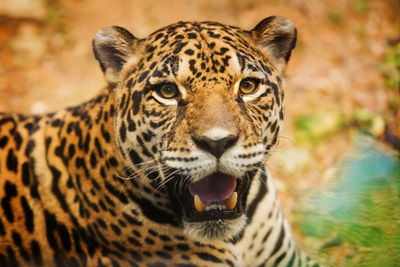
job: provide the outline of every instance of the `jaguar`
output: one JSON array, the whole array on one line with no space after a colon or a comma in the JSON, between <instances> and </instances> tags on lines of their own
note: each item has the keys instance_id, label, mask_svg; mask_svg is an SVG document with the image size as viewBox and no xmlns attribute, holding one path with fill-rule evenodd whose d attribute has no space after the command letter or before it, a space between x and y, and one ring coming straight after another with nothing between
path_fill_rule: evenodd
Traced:
<instances>
[{"instance_id":1,"label":"jaguar","mask_svg":"<svg viewBox=\"0 0 400 267\"><path fill-rule=\"evenodd\" d=\"M284 118L284 99L283 77L286 66L296 42L296 28L289 19L277 16L264 18L251 31L215 22L179 22L160 29L140 40L125 29L117 26L105 27L96 34L92 42L94 54L104 74L106 86L93 98L79 105L40 115L27 115L16 113L0 113L0 266L310 266L315 263L300 252L280 207L271 177L265 163L278 141Z\"/></svg>"}]
</instances>

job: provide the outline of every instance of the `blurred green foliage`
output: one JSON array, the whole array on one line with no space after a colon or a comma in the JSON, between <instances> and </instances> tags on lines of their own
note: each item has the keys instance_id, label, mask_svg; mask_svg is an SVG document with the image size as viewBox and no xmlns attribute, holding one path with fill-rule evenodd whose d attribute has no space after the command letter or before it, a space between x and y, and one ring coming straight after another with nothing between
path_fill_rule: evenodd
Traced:
<instances>
[{"instance_id":1,"label":"blurred green foliage","mask_svg":"<svg viewBox=\"0 0 400 267\"><path fill-rule=\"evenodd\" d=\"M363 14L367 12L369 9L369 5L367 1L365 0L356 0L351 4L353 4L353 8L359 13Z\"/></svg>"},{"instance_id":2,"label":"blurred green foliage","mask_svg":"<svg viewBox=\"0 0 400 267\"><path fill-rule=\"evenodd\" d=\"M322 141L327 137L334 133L343 128L344 124L344 120L342 115L337 113L331 112L320 112L317 114L300 114L296 116L294 124L295 128L294 136L296 143L310 143L314 144L318 143Z\"/></svg>"},{"instance_id":3,"label":"blurred green foliage","mask_svg":"<svg viewBox=\"0 0 400 267\"><path fill-rule=\"evenodd\" d=\"M390 89L400 89L400 43L398 43L398 44L392 47L386 52L383 64L380 65L380 69L384 79L384 86Z\"/></svg>"},{"instance_id":4,"label":"blurred green foliage","mask_svg":"<svg viewBox=\"0 0 400 267\"><path fill-rule=\"evenodd\" d=\"M331 10L328 14L328 17L330 22L335 25L341 25L343 21L343 15L341 11L336 9L335 10Z\"/></svg>"},{"instance_id":5,"label":"blurred green foliage","mask_svg":"<svg viewBox=\"0 0 400 267\"><path fill-rule=\"evenodd\" d=\"M372 145L360 144L357 156L347 161L342 167L337 176L337 180L332 187L309 198L306 209L301 212L300 228L304 234L318 239L328 241L320 249L320 256L327 259L328 267L330 261L329 257L331 248L346 245L345 255L339 266L399 266L400 260L400 162L398 158L384 154ZM331 262L332 266L337 266L338 262ZM364 143L365 138L360 138L359 142Z\"/></svg>"}]
</instances>

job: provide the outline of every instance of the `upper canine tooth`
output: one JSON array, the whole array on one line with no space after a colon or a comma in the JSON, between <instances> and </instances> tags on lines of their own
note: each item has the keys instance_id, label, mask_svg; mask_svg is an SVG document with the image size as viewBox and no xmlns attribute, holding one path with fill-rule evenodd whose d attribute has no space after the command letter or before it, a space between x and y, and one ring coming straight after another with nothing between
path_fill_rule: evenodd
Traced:
<instances>
[{"instance_id":1,"label":"upper canine tooth","mask_svg":"<svg viewBox=\"0 0 400 267\"><path fill-rule=\"evenodd\" d=\"M194 203L195 207L198 212L202 212L204 210L205 206L204 202L200 199L200 197L196 194L194 197Z\"/></svg>"},{"instance_id":2,"label":"upper canine tooth","mask_svg":"<svg viewBox=\"0 0 400 267\"><path fill-rule=\"evenodd\" d=\"M237 203L237 201L238 195L236 191L234 191L230 198L226 200L226 206L228 209L229 210L233 210L235 207Z\"/></svg>"}]
</instances>

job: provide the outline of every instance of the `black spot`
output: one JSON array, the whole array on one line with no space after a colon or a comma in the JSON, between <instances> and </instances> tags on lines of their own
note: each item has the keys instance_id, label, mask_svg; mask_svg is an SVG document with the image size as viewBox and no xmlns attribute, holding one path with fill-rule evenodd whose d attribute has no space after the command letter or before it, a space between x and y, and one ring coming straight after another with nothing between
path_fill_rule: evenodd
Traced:
<instances>
[{"instance_id":1,"label":"black spot","mask_svg":"<svg viewBox=\"0 0 400 267\"><path fill-rule=\"evenodd\" d=\"M9 246L7 246L7 251L9 263L11 265L8 265L14 267L18 267L20 266L17 260L13 249Z\"/></svg>"},{"instance_id":2,"label":"black spot","mask_svg":"<svg viewBox=\"0 0 400 267\"><path fill-rule=\"evenodd\" d=\"M233 262L228 259L225 260L225 261L230 267L234 267L235 265L234 266Z\"/></svg>"},{"instance_id":3,"label":"black spot","mask_svg":"<svg viewBox=\"0 0 400 267\"><path fill-rule=\"evenodd\" d=\"M162 224L170 224L174 226L178 226L178 223L175 217L169 213L165 212L164 210L160 209L155 206L148 200L144 198L135 198L134 196L130 195L131 199L139 204L141 208L143 215L147 217L151 220L155 221Z\"/></svg>"},{"instance_id":4,"label":"black spot","mask_svg":"<svg viewBox=\"0 0 400 267\"><path fill-rule=\"evenodd\" d=\"M120 242L116 241L112 241L112 243L118 250L122 251L126 251L126 249Z\"/></svg>"},{"instance_id":5,"label":"black spot","mask_svg":"<svg viewBox=\"0 0 400 267\"><path fill-rule=\"evenodd\" d=\"M122 214L124 218L128 221L128 223L135 225L141 226L143 224L135 218L131 216L124 212Z\"/></svg>"},{"instance_id":6,"label":"black spot","mask_svg":"<svg viewBox=\"0 0 400 267\"><path fill-rule=\"evenodd\" d=\"M101 159L103 156L103 154L101 146L99 141L97 137L95 137L94 141L96 149Z\"/></svg>"},{"instance_id":7,"label":"black spot","mask_svg":"<svg viewBox=\"0 0 400 267\"><path fill-rule=\"evenodd\" d=\"M154 138L155 134L151 131L149 130L145 133L144 131L142 134L143 138L146 142L150 142L153 136Z\"/></svg>"},{"instance_id":8,"label":"black spot","mask_svg":"<svg viewBox=\"0 0 400 267\"><path fill-rule=\"evenodd\" d=\"M108 191L113 195L119 199L122 203L127 204L128 202L128 201L127 197L123 193L118 190L111 184L107 182L106 181L105 185Z\"/></svg>"},{"instance_id":9,"label":"black spot","mask_svg":"<svg viewBox=\"0 0 400 267\"><path fill-rule=\"evenodd\" d=\"M53 180L52 178L51 188L52 192L60 203L63 210L65 211L69 210L68 205L65 199L65 196L61 191L58 185L59 181L61 177L61 173L58 169L53 166L49 166L52 174Z\"/></svg>"},{"instance_id":10,"label":"black spot","mask_svg":"<svg viewBox=\"0 0 400 267\"><path fill-rule=\"evenodd\" d=\"M111 259L111 263L113 267L120 267L120 264L113 259Z\"/></svg>"},{"instance_id":11,"label":"black spot","mask_svg":"<svg viewBox=\"0 0 400 267\"><path fill-rule=\"evenodd\" d=\"M112 223L111 222L110 226L114 233L118 235L121 235L121 229L116 225Z\"/></svg>"},{"instance_id":12,"label":"black spot","mask_svg":"<svg viewBox=\"0 0 400 267\"><path fill-rule=\"evenodd\" d=\"M158 33L160 34L157 34L154 40L155 41L156 41L163 37L165 35L162 33Z\"/></svg>"},{"instance_id":13,"label":"black spot","mask_svg":"<svg viewBox=\"0 0 400 267\"><path fill-rule=\"evenodd\" d=\"M168 251L172 251L175 249L173 247L168 245L164 245L163 248L164 250Z\"/></svg>"},{"instance_id":14,"label":"black spot","mask_svg":"<svg viewBox=\"0 0 400 267\"><path fill-rule=\"evenodd\" d=\"M274 264L276 264L278 266L283 259L285 258L286 254L285 250L275 261ZM289 265L287 266L291 266L293 265Z\"/></svg>"},{"instance_id":15,"label":"black spot","mask_svg":"<svg viewBox=\"0 0 400 267\"><path fill-rule=\"evenodd\" d=\"M132 237L128 237L128 242L129 242L134 245L138 247L141 247L141 243L136 239Z\"/></svg>"},{"instance_id":16,"label":"black spot","mask_svg":"<svg viewBox=\"0 0 400 267\"><path fill-rule=\"evenodd\" d=\"M87 154L89 150L91 136L89 132L86 136L83 146L84 148L84 150Z\"/></svg>"},{"instance_id":17,"label":"black spot","mask_svg":"<svg viewBox=\"0 0 400 267\"><path fill-rule=\"evenodd\" d=\"M43 261L40 247L39 243L35 240L32 240L31 243L31 251L33 259L33 262L37 265L42 265L43 263Z\"/></svg>"},{"instance_id":18,"label":"black spot","mask_svg":"<svg viewBox=\"0 0 400 267\"><path fill-rule=\"evenodd\" d=\"M11 203L11 199L17 196L17 190L16 186L8 181L7 180L4 186L5 196L2 198L1 203L2 208L4 212L4 214L7 220L11 223L14 221L14 215L12 207L10 201Z\"/></svg>"},{"instance_id":19,"label":"black spot","mask_svg":"<svg viewBox=\"0 0 400 267\"><path fill-rule=\"evenodd\" d=\"M58 223L58 227L57 227L59 238L60 236L60 242L62 245L65 251L67 251L67 252L71 250L71 242L68 229L67 228L64 224Z\"/></svg>"},{"instance_id":20,"label":"black spot","mask_svg":"<svg viewBox=\"0 0 400 267\"><path fill-rule=\"evenodd\" d=\"M197 34L195 33L188 33L188 39L196 39L197 38Z\"/></svg>"},{"instance_id":21,"label":"black spot","mask_svg":"<svg viewBox=\"0 0 400 267\"><path fill-rule=\"evenodd\" d=\"M143 72L139 77L138 81L139 83L143 81L145 79L146 79L149 73L149 71L147 70Z\"/></svg>"},{"instance_id":22,"label":"black spot","mask_svg":"<svg viewBox=\"0 0 400 267\"><path fill-rule=\"evenodd\" d=\"M126 140L126 129L125 122L122 121L119 131L121 140L123 142L127 141Z\"/></svg>"},{"instance_id":23,"label":"black spot","mask_svg":"<svg viewBox=\"0 0 400 267\"><path fill-rule=\"evenodd\" d=\"M148 237L146 237L145 240L146 243L150 245L151 245L155 244L154 240Z\"/></svg>"},{"instance_id":24,"label":"black spot","mask_svg":"<svg viewBox=\"0 0 400 267\"><path fill-rule=\"evenodd\" d=\"M278 239L275 244L275 246L273 250L270 255L271 257L275 255L280 249L282 246L285 234L284 228L282 224Z\"/></svg>"},{"instance_id":25,"label":"black spot","mask_svg":"<svg viewBox=\"0 0 400 267\"><path fill-rule=\"evenodd\" d=\"M279 119L282 120L284 119L284 115L283 108L281 108L279 112Z\"/></svg>"},{"instance_id":26,"label":"black spot","mask_svg":"<svg viewBox=\"0 0 400 267\"><path fill-rule=\"evenodd\" d=\"M7 144L9 139L7 136L2 136L4 137L0 138L0 148L4 148Z\"/></svg>"},{"instance_id":27,"label":"black spot","mask_svg":"<svg viewBox=\"0 0 400 267\"><path fill-rule=\"evenodd\" d=\"M271 132L275 132L277 125L277 121L274 121L274 122L270 127Z\"/></svg>"},{"instance_id":28,"label":"black spot","mask_svg":"<svg viewBox=\"0 0 400 267\"><path fill-rule=\"evenodd\" d=\"M34 216L33 212L26 199L25 196L21 196L20 200L22 208L24 212L25 218L25 225L28 231L28 232L33 233L34 227L34 219L33 221Z\"/></svg>"},{"instance_id":29,"label":"black spot","mask_svg":"<svg viewBox=\"0 0 400 267\"><path fill-rule=\"evenodd\" d=\"M185 237L184 236L176 235L175 234L175 238L181 241L185 240ZM197 245L201 247L202 247L204 246L200 243L196 242L196 246Z\"/></svg>"},{"instance_id":30,"label":"black spot","mask_svg":"<svg viewBox=\"0 0 400 267\"><path fill-rule=\"evenodd\" d=\"M187 51L186 49L184 53L190 56L194 55L194 50L190 49L187 49Z\"/></svg>"},{"instance_id":31,"label":"black spot","mask_svg":"<svg viewBox=\"0 0 400 267\"><path fill-rule=\"evenodd\" d=\"M22 164L22 181L25 186L29 186L31 181L31 176L30 171L29 164L30 163L26 162Z\"/></svg>"},{"instance_id":32,"label":"black spot","mask_svg":"<svg viewBox=\"0 0 400 267\"><path fill-rule=\"evenodd\" d=\"M96 168L97 164L97 159L95 154L93 150L90 155L90 163L92 168Z\"/></svg>"},{"instance_id":33,"label":"black spot","mask_svg":"<svg viewBox=\"0 0 400 267\"><path fill-rule=\"evenodd\" d=\"M140 109L140 105L142 98L142 92L137 91L132 94L133 108L133 115L139 114L138 113Z\"/></svg>"},{"instance_id":34,"label":"black spot","mask_svg":"<svg viewBox=\"0 0 400 267\"><path fill-rule=\"evenodd\" d=\"M4 225L0 217L0 235L4 236L6 234L5 231Z\"/></svg>"},{"instance_id":35,"label":"black spot","mask_svg":"<svg viewBox=\"0 0 400 267\"><path fill-rule=\"evenodd\" d=\"M9 149L8 151L6 165L8 170L13 172L17 173L18 165L18 160L16 156L14 155L14 151L13 149Z\"/></svg>"},{"instance_id":36,"label":"black spot","mask_svg":"<svg viewBox=\"0 0 400 267\"><path fill-rule=\"evenodd\" d=\"M74 256L70 257L69 261L69 265L72 266L78 266L80 265L78 260L74 257L72 257Z\"/></svg>"},{"instance_id":37,"label":"black spot","mask_svg":"<svg viewBox=\"0 0 400 267\"><path fill-rule=\"evenodd\" d=\"M26 147L25 151L25 155L28 157L29 157L35 146L35 141L33 140L29 140Z\"/></svg>"},{"instance_id":38,"label":"black spot","mask_svg":"<svg viewBox=\"0 0 400 267\"><path fill-rule=\"evenodd\" d=\"M190 59L192 60L189 60L189 66L190 64L189 68L193 74L194 76L197 72L197 70L194 66L196 62L194 59Z\"/></svg>"},{"instance_id":39,"label":"black spot","mask_svg":"<svg viewBox=\"0 0 400 267\"><path fill-rule=\"evenodd\" d=\"M104 229L107 229L108 228L107 225L103 219L99 218L98 217L97 222L100 226L101 227Z\"/></svg>"},{"instance_id":40,"label":"black spot","mask_svg":"<svg viewBox=\"0 0 400 267\"><path fill-rule=\"evenodd\" d=\"M151 253L148 251L144 251L142 252L144 256L145 255L147 257L151 258L153 256L152 253Z\"/></svg>"},{"instance_id":41,"label":"black spot","mask_svg":"<svg viewBox=\"0 0 400 267\"><path fill-rule=\"evenodd\" d=\"M172 256L169 254L163 251L157 251L154 253L164 259L172 259Z\"/></svg>"},{"instance_id":42,"label":"black spot","mask_svg":"<svg viewBox=\"0 0 400 267\"><path fill-rule=\"evenodd\" d=\"M158 234L155 230L151 229L148 230L149 234L151 234L153 236L157 236Z\"/></svg>"},{"instance_id":43,"label":"black spot","mask_svg":"<svg viewBox=\"0 0 400 267\"><path fill-rule=\"evenodd\" d=\"M269 230L264 236L262 240L262 244L263 243L267 240L271 233L273 228L271 226L271 230L270 228Z\"/></svg>"},{"instance_id":44,"label":"black spot","mask_svg":"<svg viewBox=\"0 0 400 267\"><path fill-rule=\"evenodd\" d=\"M30 259L31 259L29 254L24 247L22 243L22 239L19 233L18 233L14 231L12 233L12 237L14 244L18 247L20 254L25 261L30 261Z\"/></svg>"},{"instance_id":45,"label":"black spot","mask_svg":"<svg viewBox=\"0 0 400 267\"><path fill-rule=\"evenodd\" d=\"M53 127L57 127L61 124L61 120L57 118L58 119L53 119L51 122L51 126Z\"/></svg>"},{"instance_id":46,"label":"black spot","mask_svg":"<svg viewBox=\"0 0 400 267\"><path fill-rule=\"evenodd\" d=\"M180 243L176 245L177 248L182 251L187 251L189 250L189 246L188 245L183 243Z\"/></svg>"},{"instance_id":47,"label":"black spot","mask_svg":"<svg viewBox=\"0 0 400 267\"><path fill-rule=\"evenodd\" d=\"M19 150L21 146L22 142L22 138L19 132L16 132L14 138L16 146L16 149Z\"/></svg>"},{"instance_id":48,"label":"black spot","mask_svg":"<svg viewBox=\"0 0 400 267\"><path fill-rule=\"evenodd\" d=\"M112 156L112 157L109 158L108 161L111 166L114 167L118 166L118 162L116 158Z\"/></svg>"},{"instance_id":49,"label":"black spot","mask_svg":"<svg viewBox=\"0 0 400 267\"><path fill-rule=\"evenodd\" d=\"M127 225L123 220L119 219L118 222L121 227L125 228Z\"/></svg>"},{"instance_id":50,"label":"black spot","mask_svg":"<svg viewBox=\"0 0 400 267\"><path fill-rule=\"evenodd\" d=\"M48 151L50 144L52 140L52 138L50 137L46 137L45 139L45 143L46 151Z\"/></svg>"},{"instance_id":51,"label":"black spot","mask_svg":"<svg viewBox=\"0 0 400 267\"><path fill-rule=\"evenodd\" d=\"M108 131L105 129L103 123L101 126L101 132L104 139L107 143L110 143L111 139L111 137Z\"/></svg>"},{"instance_id":52,"label":"black spot","mask_svg":"<svg viewBox=\"0 0 400 267\"><path fill-rule=\"evenodd\" d=\"M171 241L171 238L165 235L160 235L159 238L164 241Z\"/></svg>"},{"instance_id":53,"label":"black spot","mask_svg":"<svg viewBox=\"0 0 400 267\"><path fill-rule=\"evenodd\" d=\"M45 220L46 234L47 240L51 248L55 249L53 250L57 250L59 249L56 237L55 238L54 232L57 231L57 221L54 214L51 213L46 210L45 211Z\"/></svg>"},{"instance_id":54,"label":"black spot","mask_svg":"<svg viewBox=\"0 0 400 267\"><path fill-rule=\"evenodd\" d=\"M278 107L280 104L280 98L278 90L278 86L274 83L270 82L269 84L272 88L274 92L275 97Z\"/></svg>"},{"instance_id":55,"label":"black spot","mask_svg":"<svg viewBox=\"0 0 400 267\"><path fill-rule=\"evenodd\" d=\"M134 163L135 165L139 165L142 161L141 157L132 149L129 152L129 156L133 164Z\"/></svg>"},{"instance_id":56,"label":"black spot","mask_svg":"<svg viewBox=\"0 0 400 267\"><path fill-rule=\"evenodd\" d=\"M189 43L185 42L181 42L177 43L175 48L173 52L173 54L177 54Z\"/></svg>"},{"instance_id":57,"label":"black spot","mask_svg":"<svg viewBox=\"0 0 400 267\"><path fill-rule=\"evenodd\" d=\"M211 254L204 252L198 252L196 253L195 253L199 258L205 261L207 261L215 263L222 263L222 261L218 258Z\"/></svg>"},{"instance_id":58,"label":"black spot","mask_svg":"<svg viewBox=\"0 0 400 267\"><path fill-rule=\"evenodd\" d=\"M128 113L128 129L131 133L132 132L136 130L136 125L132 118L131 117L131 113Z\"/></svg>"},{"instance_id":59,"label":"black spot","mask_svg":"<svg viewBox=\"0 0 400 267\"><path fill-rule=\"evenodd\" d=\"M76 251L79 256L80 260L82 264L82 266L86 266L87 258L87 257L80 244L80 236L76 230L72 230L72 237L74 241L74 247ZM85 237L85 235L82 236ZM89 243L88 241L87 243Z\"/></svg>"}]
</instances>

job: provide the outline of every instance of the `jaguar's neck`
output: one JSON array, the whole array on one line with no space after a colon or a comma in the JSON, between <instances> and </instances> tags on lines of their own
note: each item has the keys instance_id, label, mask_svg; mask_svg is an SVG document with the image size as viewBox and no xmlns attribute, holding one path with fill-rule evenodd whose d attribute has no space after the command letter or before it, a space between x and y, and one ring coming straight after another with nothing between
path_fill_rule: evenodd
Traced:
<instances>
[{"instance_id":1,"label":"jaguar's neck","mask_svg":"<svg viewBox=\"0 0 400 267\"><path fill-rule=\"evenodd\" d=\"M106 221L107 216L113 217L108 221L118 221L120 217L125 221L140 216L158 222L174 224L174 218L165 206L168 199L159 194L159 200L145 196L155 192L145 192L148 187L144 184L145 179L141 179L139 173L132 173L130 167L124 165L124 161L117 147L114 128L116 108L112 93L105 89L93 99L78 106L55 113L42 122L45 126L42 149L45 150L47 168L36 165L35 171L39 178L42 177L42 190L50 190L55 194L47 194L45 203L56 203L67 209L73 223L80 226L98 224L98 221ZM51 181L45 181L43 177L52 177ZM159 208L162 204L165 208Z\"/></svg>"}]
</instances>

